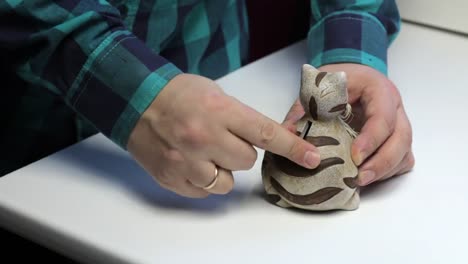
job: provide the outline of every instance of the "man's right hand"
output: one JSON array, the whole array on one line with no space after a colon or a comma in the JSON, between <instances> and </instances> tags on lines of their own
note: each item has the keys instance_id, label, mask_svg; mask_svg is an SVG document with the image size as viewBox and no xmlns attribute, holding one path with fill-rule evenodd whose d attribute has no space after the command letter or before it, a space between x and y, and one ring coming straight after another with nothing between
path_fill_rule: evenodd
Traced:
<instances>
[{"instance_id":1,"label":"man's right hand","mask_svg":"<svg viewBox=\"0 0 468 264\"><path fill-rule=\"evenodd\" d=\"M162 186L184 196L198 198L205 197L211 193L225 194L232 190L234 181L231 171L251 169L258 157L253 145L285 157L305 167L314 168L320 163L320 157L315 147L268 118L223 92L216 83L209 79L197 75L181 74L169 82L141 117L131 134L127 146L129 151L143 168ZM218 166L218 179L216 185L208 190L202 189L212 182L215 176L215 166Z\"/></svg>"}]
</instances>

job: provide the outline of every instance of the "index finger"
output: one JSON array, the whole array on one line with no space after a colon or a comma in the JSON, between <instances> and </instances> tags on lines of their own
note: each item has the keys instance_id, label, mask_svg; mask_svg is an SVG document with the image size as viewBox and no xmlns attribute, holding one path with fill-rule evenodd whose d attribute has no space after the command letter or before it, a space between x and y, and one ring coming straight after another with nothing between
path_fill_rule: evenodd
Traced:
<instances>
[{"instance_id":1,"label":"index finger","mask_svg":"<svg viewBox=\"0 0 468 264\"><path fill-rule=\"evenodd\" d=\"M285 157L302 166L309 168L316 168L320 162L320 156L316 147L292 133L278 123L265 116L253 109L239 102L238 107L234 107L234 113L228 121L228 128L230 132L258 147L263 149Z\"/></svg>"}]
</instances>

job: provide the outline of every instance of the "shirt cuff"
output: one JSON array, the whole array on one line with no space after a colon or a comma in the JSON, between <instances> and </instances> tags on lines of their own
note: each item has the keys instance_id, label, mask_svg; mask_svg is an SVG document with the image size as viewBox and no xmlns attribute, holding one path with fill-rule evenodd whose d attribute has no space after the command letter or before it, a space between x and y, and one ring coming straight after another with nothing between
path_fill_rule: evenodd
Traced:
<instances>
[{"instance_id":1,"label":"shirt cuff","mask_svg":"<svg viewBox=\"0 0 468 264\"><path fill-rule=\"evenodd\" d=\"M67 93L67 102L80 114L94 125L100 131L125 150L130 134L140 117L167 83L178 74L182 73L177 67L162 57L156 54L140 40L128 31L122 30L111 33L90 55Z\"/></svg>"},{"instance_id":2,"label":"shirt cuff","mask_svg":"<svg viewBox=\"0 0 468 264\"><path fill-rule=\"evenodd\" d=\"M312 27L308 35L308 39L309 63L315 67L319 67L326 64L341 63L356 63L369 66L387 75L387 51L390 41L387 36L387 32L381 22L374 16L365 12L343 11L333 13L325 17Z\"/></svg>"}]
</instances>

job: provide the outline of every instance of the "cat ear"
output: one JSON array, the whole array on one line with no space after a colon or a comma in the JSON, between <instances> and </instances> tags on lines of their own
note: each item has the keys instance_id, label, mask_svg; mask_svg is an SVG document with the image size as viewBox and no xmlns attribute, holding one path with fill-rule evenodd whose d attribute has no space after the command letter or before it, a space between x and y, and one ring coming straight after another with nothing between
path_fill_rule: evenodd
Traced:
<instances>
[{"instance_id":1,"label":"cat ear","mask_svg":"<svg viewBox=\"0 0 468 264\"><path fill-rule=\"evenodd\" d=\"M342 72L335 72L330 74L329 80L335 88L335 90L342 92L340 93L345 93L347 98L347 77L346 73L341 71Z\"/></svg>"},{"instance_id":2,"label":"cat ear","mask_svg":"<svg viewBox=\"0 0 468 264\"><path fill-rule=\"evenodd\" d=\"M308 64L304 64L302 68L302 79L304 83L305 84L309 84L305 86L311 87L309 85L317 84L316 83L316 79L320 76L318 75L322 75L320 71L312 66ZM324 76L320 77L323 78L323 77Z\"/></svg>"},{"instance_id":3,"label":"cat ear","mask_svg":"<svg viewBox=\"0 0 468 264\"><path fill-rule=\"evenodd\" d=\"M302 89L312 89L317 88L321 85L320 84L323 79L328 73L326 72L322 72L310 65L306 64L304 64L302 68Z\"/></svg>"},{"instance_id":4,"label":"cat ear","mask_svg":"<svg viewBox=\"0 0 468 264\"><path fill-rule=\"evenodd\" d=\"M312 66L305 63L302 68L302 77L300 91L300 96L299 96L301 104L303 107L307 115L311 116L309 108L311 100L316 103L314 95L318 93L319 89L316 85L316 79L323 74L321 72ZM319 77L322 78L324 77Z\"/></svg>"},{"instance_id":5,"label":"cat ear","mask_svg":"<svg viewBox=\"0 0 468 264\"><path fill-rule=\"evenodd\" d=\"M339 72L334 72L333 75L337 80L338 83L346 83L347 79L347 76L345 72L341 71Z\"/></svg>"}]
</instances>

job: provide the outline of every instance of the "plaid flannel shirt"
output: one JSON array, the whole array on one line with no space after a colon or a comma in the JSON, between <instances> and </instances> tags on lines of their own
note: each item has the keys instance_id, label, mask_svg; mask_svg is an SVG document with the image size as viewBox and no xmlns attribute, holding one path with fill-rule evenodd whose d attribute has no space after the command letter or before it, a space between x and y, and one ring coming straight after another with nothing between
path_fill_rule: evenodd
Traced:
<instances>
[{"instance_id":1,"label":"plaid flannel shirt","mask_svg":"<svg viewBox=\"0 0 468 264\"><path fill-rule=\"evenodd\" d=\"M132 130L142 114L168 82L176 75L185 72L203 75L215 79L240 67L246 62L248 50L248 20L244 0L23 0L0 0L0 66L3 83L0 99L0 144L2 148L0 162L0 176L99 131L124 148ZM398 32L400 20L395 0L341 0L337 1L311 0L312 15L311 28L308 36L309 62L316 67L329 63L350 62L368 65L385 73L387 48Z\"/></svg>"}]
</instances>

